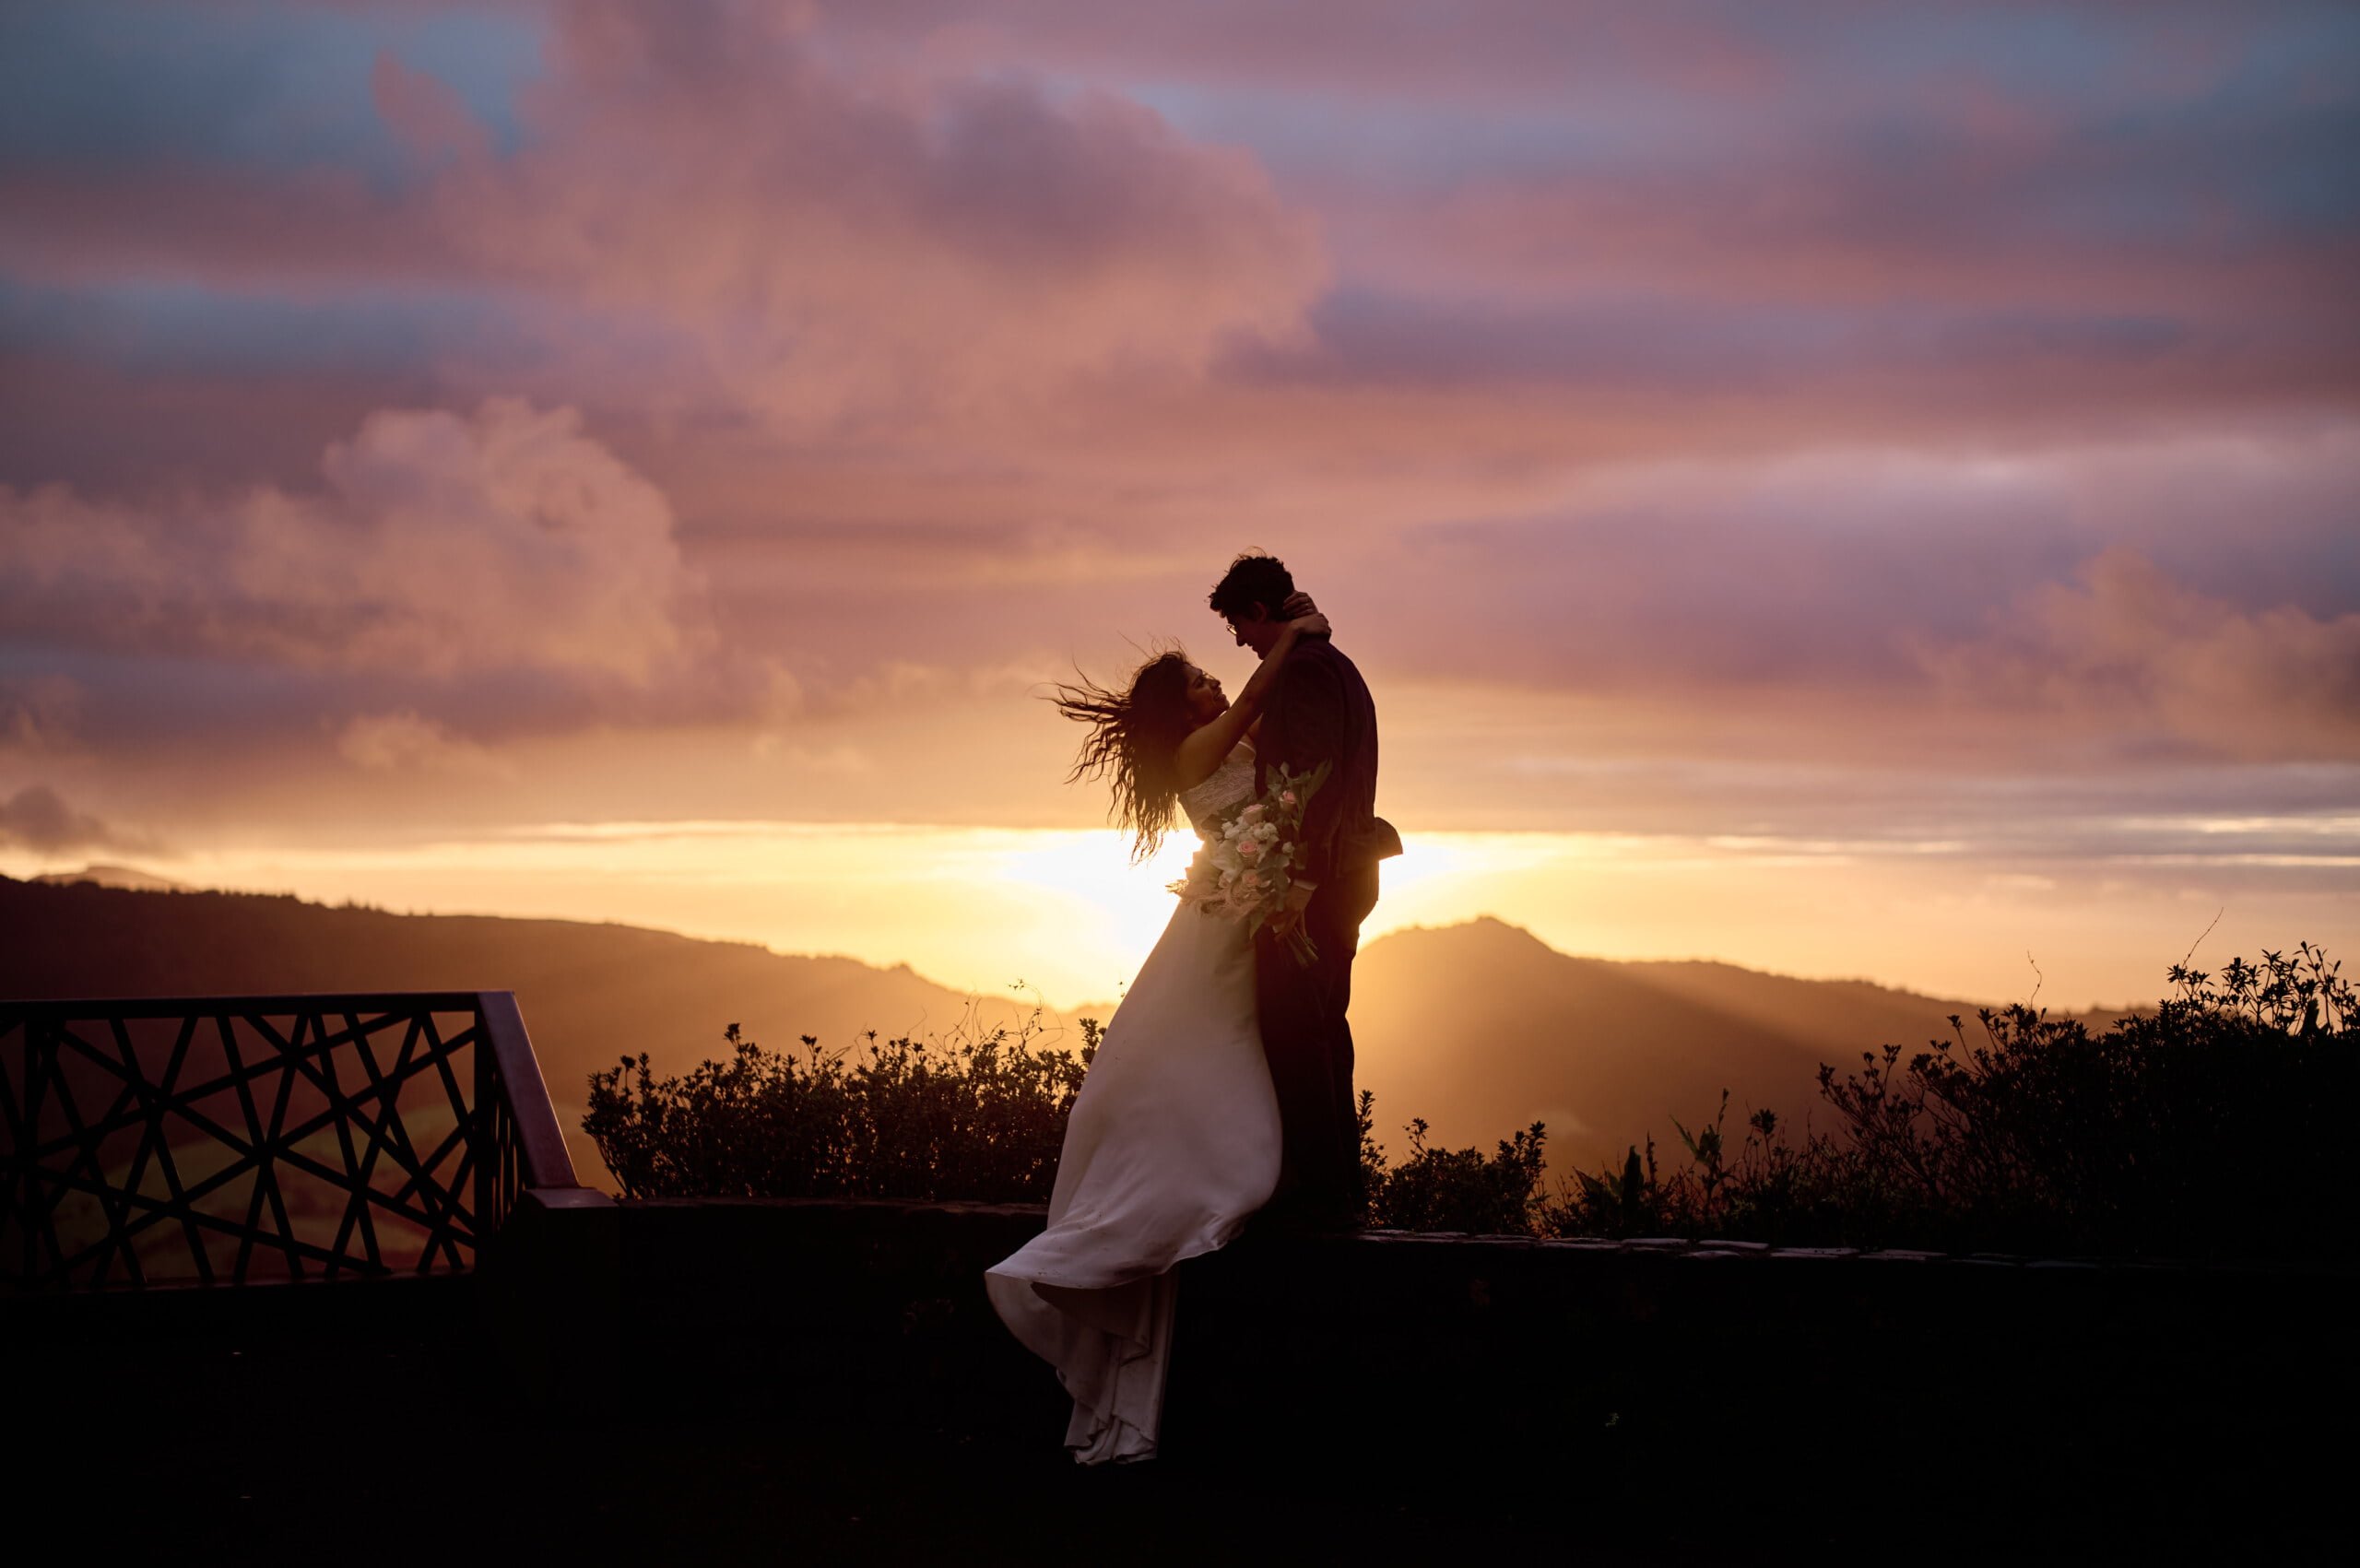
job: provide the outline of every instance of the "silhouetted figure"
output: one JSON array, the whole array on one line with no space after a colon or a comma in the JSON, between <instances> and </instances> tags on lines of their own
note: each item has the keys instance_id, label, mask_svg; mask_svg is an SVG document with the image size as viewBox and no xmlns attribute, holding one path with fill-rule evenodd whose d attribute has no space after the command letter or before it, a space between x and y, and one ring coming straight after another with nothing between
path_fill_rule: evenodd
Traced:
<instances>
[{"instance_id":1,"label":"silhouetted figure","mask_svg":"<svg viewBox=\"0 0 2360 1568\"><path fill-rule=\"evenodd\" d=\"M1082 1463L1142 1460L1155 1454L1174 1315L1173 1265L1227 1244L1270 1195L1280 1170L1280 1116L1257 1022L1255 948L1248 925L1184 899L1111 1021L1070 1114L1044 1234L985 1273L986 1291L1012 1333L1052 1364L1075 1402L1066 1444ZM1181 813L1208 843L1190 876L1199 879L1212 844L1255 797L1255 770L1246 733L1291 653L1328 623L1305 604L1286 612L1307 617L1272 629L1263 663L1232 707L1217 681L1175 652L1149 660L1120 692L1085 684L1059 689L1059 711L1092 726L1073 776L1105 777L1113 790L1113 817L1133 833L1135 858L1146 858Z\"/></svg>"},{"instance_id":2,"label":"silhouetted figure","mask_svg":"<svg viewBox=\"0 0 2360 1568\"><path fill-rule=\"evenodd\" d=\"M1375 703L1354 664L1327 636L1303 637L1284 657L1267 703L1256 750L1256 789L1262 794L1280 767L1299 777L1328 770L1304 808L1301 853L1285 910L1257 933L1257 1017L1283 1123L1284 1159L1280 1186L1263 1221L1280 1230L1332 1231L1357 1228L1363 1214L1359 1128L1353 1090L1354 1048L1347 1015L1360 929L1379 897L1379 860L1401 852L1398 833L1374 811L1380 741ZM1288 628L1276 610L1295 592L1292 575L1277 558L1250 552L1237 558L1210 596L1239 643L1268 655ZM1289 949L1289 926L1298 921L1317 952L1306 965Z\"/></svg>"}]
</instances>

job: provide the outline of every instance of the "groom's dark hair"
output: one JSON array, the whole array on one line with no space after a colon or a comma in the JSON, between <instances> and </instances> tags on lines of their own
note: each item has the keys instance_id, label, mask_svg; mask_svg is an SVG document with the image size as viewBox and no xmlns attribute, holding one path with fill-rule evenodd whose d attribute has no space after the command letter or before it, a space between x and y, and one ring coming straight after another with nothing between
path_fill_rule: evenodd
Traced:
<instances>
[{"instance_id":1,"label":"groom's dark hair","mask_svg":"<svg viewBox=\"0 0 2360 1568\"><path fill-rule=\"evenodd\" d=\"M1276 618L1285 601L1295 590L1294 583L1285 565L1278 558L1259 551L1247 551L1237 556L1210 595L1210 604L1216 612L1233 621L1248 619L1256 603L1262 605L1269 617Z\"/></svg>"}]
</instances>

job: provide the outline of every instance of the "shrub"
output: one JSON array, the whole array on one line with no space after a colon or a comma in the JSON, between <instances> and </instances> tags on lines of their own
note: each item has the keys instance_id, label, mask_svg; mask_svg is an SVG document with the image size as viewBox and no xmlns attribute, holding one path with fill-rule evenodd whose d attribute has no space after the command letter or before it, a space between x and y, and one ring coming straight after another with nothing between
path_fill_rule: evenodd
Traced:
<instances>
[{"instance_id":1,"label":"shrub","mask_svg":"<svg viewBox=\"0 0 2360 1568\"><path fill-rule=\"evenodd\" d=\"M1545 1129L1540 1122L1500 1143L1490 1157L1476 1149L1452 1149L1427 1147L1428 1123L1415 1118L1406 1127L1411 1154L1400 1167L1388 1169L1372 1137L1374 1094L1363 1091L1360 1097L1363 1177L1369 1219L1375 1226L1403 1230L1495 1234L1528 1232L1543 1173Z\"/></svg>"},{"instance_id":2,"label":"shrub","mask_svg":"<svg viewBox=\"0 0 2360 1568\"><path fill-rule=\"evenodd\" d=\"M1535 1227L1545 1234L1573 1236L1717 1236L1794 1245L1871 1244L1893 1231L1892 1205L1872 1181L1866 1180L1855 1151L1825 1134L1809 1134L1800 1146L1788 1141L1775 1110L1755 1111L1733 1157L1724 1133L1729 1099L1725 1091L1715 1118L1693 1134L1676 1119L1672 1124L1687 1152L1687 1164L1667 1176L1660 1169L1653 1138L1631 1149L1621 1165L1592 1173L1576 1172L1536 1208Z\"/></svg>"},{"instance_id":3,"label":"shrub","mask_svg":"<svg viewBox=\"0 0 2360 1568\"><path fill-rule=\"evenodd\" d=\"M2354 1183L2342 1153L2342 1120L2360 1086L2360 1007L2336 964L2307 944L2212 974L2173 966L2174 996L2101 1032L2019 1006L1981 1011L1979 1042L1953 1017L1952 1036L1912 1054L1888 1043L1845 1075L1823 1065L1818 1087L1839 1125L1793 1140L1775 1111L1756 1111L1730 1148L1727 1100L1693 1130L1674 1120L1685 1161L1665 1171L1651 1137L1598 1173L1577 1172L1542 1194L1545 1126L1539 1122L1485 1151L1431 1148L1425 1121L1410 1121L1409 1158L1391 1167L1373 1138L1374 1095L1358 1102L1366 1217L1380 1227L1493 1233L1724 1236L1782 1244L2162 1256L2343 1256L2354 1247ZM728 1027L729 1057L658 1082L645 1055L592 1077L587 1129L627 1196L859 1197L1046 1201L1069 1112L1102 1034L1085 1019L1080 1053L1044 1047L1038 1012L1020 1029L958 1034L942 1043L867 1038L866 1057L769 1052Z\"/></svg>"},{"instance_id":4,"label":"shrub","mask_svg":"<svg viewBox=\"0 0 2360 1568\"><path fill-rule=\"evenodd\" d=\"M2352 988L2319 950L2304 943L2293 958L2269 951L2258 966L2236 959L2219 978L2174 965L2169 977L2179 992L2149 1016L2125 1018L2099 1034L2022 1005L1981 1011L1979 1043L1953 1018L1953 1036L1907 1056L1894 1044L1863 1055L1859 1071L1819 1070L1820 1092L1839 1116L1844 1136L1811 1135L1798 1148L1783 1141L1773 1113L1758 1113L1736 1158L1727 1155L1718 1117L1694 1137L1678 1125L1689 1162L1667 1178L1658 1172L1652 1140L1615 1170L1576 1174L1538 1219L1552 1233L1720 1235L1770 1241L2024 1252L2266 1256L2349 1253L2354 1185L2340 1150L2341 1120L2354 1098L2360 1023Z\"/></svg>"},{"instance_id":5,"label":"shrub","mask_svg":"<svg viewBox=\"0 0 2360 1568\"><path fill-rule=\"evenodd\" d=\"M744 1196L1046 1201L1068 1116L1101 1034L1095 1020L1083 1020L1080 1053L1044 1047L1037 1011L1023 1026L934 1042L867 1037L866 1057L850 1063L804 1035L801 1054L771 1052L727 1026L728 1058L705 1062L685 1076L655 1079L645 1054L590 1077L590 1109L583 1123L627 1197Z\"/></svg>"}]
</instances>

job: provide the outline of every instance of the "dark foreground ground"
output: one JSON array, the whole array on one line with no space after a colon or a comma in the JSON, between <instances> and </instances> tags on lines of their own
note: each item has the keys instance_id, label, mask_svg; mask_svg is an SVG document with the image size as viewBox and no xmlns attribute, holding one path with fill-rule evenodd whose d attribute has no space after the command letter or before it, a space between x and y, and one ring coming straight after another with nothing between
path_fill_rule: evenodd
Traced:
<instances>
[{"instance_id":1,"label":"dark foreground ground","mask_svg":"<svg viewBox=\"0 0 2360 1568\"><path fill-rule=\"evenodd\" d=\"M625 1334L571 1371L561 1398L528 1397L492 1353L472 1280L201 1293L169 1301L0 1301L10 1363L12 1456L0 1472L6 1539L77 1542L70 1553L18 1561L206 1560L382 1562L1347 1562L1529 1561L1548 1562L2342 1561L2350 1556L2348 1407L2322 1409L2315 1431L2272 1413L2238 1431L2234 1410L2215 1409L2198 1431L2110 1423L2106 1412L1983 1411L1946 1433L1843 1414L1860 1377L1940 1382L1926 1358L1877 1355L1826 1368L1818 1409L1747 1403L1741 1364L1707 1373L1730 1397L1668 1408L1629 1384L1490 1422L1444 1388L1383 1410L1345 1400L1337 1417L1280 1398L1258 1425L1228 1385L1222 1412L1190 1408L1182 1389L1221 1385L1201 1366L1175 1380L1164 1458L1148 1467L1079 1471L1057 1451L1061 1402L1046 1385L1012 1382L986 1421L846 1378L831 1408L781 1397L774 1415L724 1334L643 1341ZM2205 1347L2191 1343L2185 1375L2201 1391Z\"/></svg>"}]
</instances>

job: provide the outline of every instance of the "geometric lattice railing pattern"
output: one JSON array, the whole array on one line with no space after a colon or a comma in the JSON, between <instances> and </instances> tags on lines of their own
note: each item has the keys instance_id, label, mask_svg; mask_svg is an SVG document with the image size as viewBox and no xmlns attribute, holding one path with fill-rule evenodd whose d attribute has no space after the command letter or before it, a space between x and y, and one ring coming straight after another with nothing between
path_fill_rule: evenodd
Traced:
<instances>
[{"instance_id":1,"label":"geometric lattice railing pattern","mask_svg":"<svg viewBox=\"0 0 2360 1568\"><path fill-rule=\"evenodd\" d=\"M467 993L0 1003L0 1281L17 1288L91 1289L172 1282L212 1284L466 1270L525 1186L572 1186L572 1166L512 993Z\"/></svg>"}]
</instances>

